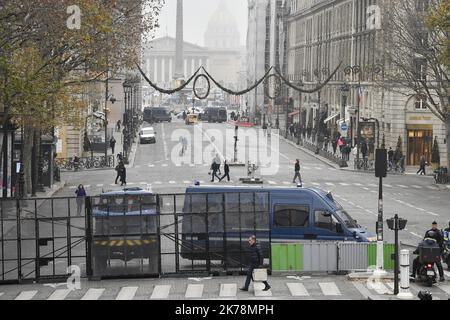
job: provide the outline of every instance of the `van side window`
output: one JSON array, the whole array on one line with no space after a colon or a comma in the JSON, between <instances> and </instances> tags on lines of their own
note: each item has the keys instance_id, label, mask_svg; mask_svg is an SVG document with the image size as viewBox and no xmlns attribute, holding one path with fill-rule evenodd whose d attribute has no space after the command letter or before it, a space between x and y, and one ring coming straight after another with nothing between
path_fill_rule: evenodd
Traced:
<instances>
[{"instance_id":1,"label":"van side window","mask_svg":"<svg viewBox=\"0 0 450 320\"><path fill-rule=\"evenodd\" d=\"M335 217L331 214L331 212L324 210L316 210L315 213L315 225L317 228L329 230L333 232L337 232L336 227L337 222L338 222Z\"/></svg>"},{"instance_id":2,"label":"van side window","mask_svg":"<svg viewBox=\"0 0 450 320\"><path fill-rule=\"evenodd\" d=\"M274 219L274 225L277 227L309 227L309 214L310 210L308 205L277 205L275 206Z\"/></svg>"}]
</instances>

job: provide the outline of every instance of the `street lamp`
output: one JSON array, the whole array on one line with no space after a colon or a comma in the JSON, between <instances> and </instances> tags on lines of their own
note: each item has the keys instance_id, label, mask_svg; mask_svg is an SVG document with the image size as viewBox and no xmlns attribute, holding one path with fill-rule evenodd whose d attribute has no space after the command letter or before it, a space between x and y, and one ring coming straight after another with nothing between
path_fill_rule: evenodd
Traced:
<instances>
[{"instance_id":1,"label":"street lamp","mask_svg":"<svg viewBox=\"0 0 450 320\"><path fill-rule=\"evenodd\" d=\"M113 104L117 101L112 93L111 95L107 95L104 112L105 118L104 117L105 133L105 167L108 162L107 163L107 159L108 153L107 155L108 149L108 112L111 110L107 108L107 104L108 100Z\"/></svg>"},{"instance_id":2,"label":"street lamp","mask_svg":"<svg viewBox=\"0 0 450 320\"><path fill-rule=\"evenodd\" d=\"M124 100L125 108L125 112L123 118L123 133L122 137L123 143L123 157L124 163L128 163L128 133L130 130L130 100L131 86L130 82L127 80L123 83L124 95L125 99Z\"/></svg>"}]
</instances>

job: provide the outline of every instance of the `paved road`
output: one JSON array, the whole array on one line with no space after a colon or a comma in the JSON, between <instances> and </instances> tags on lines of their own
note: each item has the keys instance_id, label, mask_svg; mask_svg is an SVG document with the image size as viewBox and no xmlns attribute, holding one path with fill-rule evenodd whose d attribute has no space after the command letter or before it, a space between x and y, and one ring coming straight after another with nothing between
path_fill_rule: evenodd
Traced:
<instances>
[{"instance_id":1,"label":"paved road","mask_svg":"<svg viewBox=\"0 0 450 320\"><path fill-rule=\"evenodd\" d=\"M127 177L128 186L140 186L161 193L183 193L187 187L197 180L204 184L210 184L209 166L216 153L229 160L233 159L234 127L227 124L203 124L195 126L186 126L181 120L172 123L154 124L157 135L157 144L139 145L133 167L128 168ZM258 172L264 180L266 186L295 186L292 182L294 161L298 158L301 162L303 182L305 187L316 187L332 191L335 197L360 224L374 233L377 217L378 195L378 179L371 174L351 172L336 169L322 162L315 157L277 138L274 131L268 148L270 152L263 154L258 146L263 147L266 140L262 131L255 133L248 129L239 128L239 161L244 162L250 159L261 167ZM406 176L393 175L384 180L384 208L385 218L391 217L396 213L408 220L407 230L400 233L401 241L415 246L434 219L442 226L447 225L450 218L450 190L441 190L433 184L432 177ZM114 182L115 170L64 172L61 177L67 182L67 186L55 195L60 197L73 196L77 184L84 183L89 195L99 195L103 190L120 189ZM40 238L65 235L69 225L72 235L83 235L84 219L82 217L60 221L54 226L42 220L39 226ZM59 217L68 216L68 207L72 217L77 214L75 200L59 200L47 201L39 208L38 215L42 217ZM220 182L224 185L241 185L238 178L246 176L246 168L231 168L231 182ZM63 274L68 261L63 255L56 262L43 269L44 274L52 274L56 266ZM36 227L34 220L25 221L21 229L22 237L34 238ZM22 258L32 257L36 250L33 239L22 243ZM12 240L5 244L4 252L10 257L14 257L16 253L16 243ZM180 135L188 138L188 152L180 158L179 152L181 148L179 141ZM82 244L74 248L73 252L81 257L72 262L82 264L85 249ZM393 233L385 225L385 241L393 242ZM67 240L62 238L55 241L55 248L67 246ZM164 259L164 265L173 267L174 261L173 257ZM33 263L30 263L24 273L33 276ZM175 245L169 242L162 247L173 252ZM53 242L43 249L43 254L52 252ZM14 262L8 262L4 267L6 271L15 267ZM33 204L28 204L29 215L33 216ZM14 239L17 230L12 229L10 237ZM15 220L4 222L14 226ZM13 220L16 212L10 212Z\"/></svg>"},{"instance_id":2,"label":"paved road","mask_svg":"<svg viewBox=\"0 0 450 320\"><path fill-rule=\"evenodd\" d=\"M0 286L0 300L22 299L27 300L78 300L82 299L93 300L180 300L188 299L195 300L297 300L365 300L369 299L378 300L393 299L393 282L350 281L344 276L273 276L268 278L272 288L268 292L262 292L264 286L261 282L250 286L249 292L241 292L239 289L245 281L245 277L220 277L132 280L134 279L81 282L81 289L70 291L65 283L55 284L14 285ZM431 288L426 288L432 292L434 299L447 300L450 294L450 284L438 284ZM411 284L411 292L416 298L418 291L426 289L418 284Z\"/></svg>"}]
</instances>

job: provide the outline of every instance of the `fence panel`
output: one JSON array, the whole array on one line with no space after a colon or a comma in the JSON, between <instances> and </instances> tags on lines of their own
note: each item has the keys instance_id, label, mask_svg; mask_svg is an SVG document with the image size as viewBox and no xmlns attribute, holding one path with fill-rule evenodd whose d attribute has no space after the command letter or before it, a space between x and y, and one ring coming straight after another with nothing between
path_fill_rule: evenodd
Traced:
<instances>
[{"instance_id":1,"label":"fence panel","mask_svg":"<svg viewBox=\"0 0 450 320\"><path fill-rule=\"evenodd\" d=\"M335 242L314 241L310 242L303 242L303 271L331 272L337 272L337 248Z\"/></svg>"},{"instance_id":2,"label":"fence panel","mask_svg":"<svg viewBox=\"0 0 450 320\"><path fill-rule=\"evenodd\" d=\"M367 270L368 266L368 243L348 242L340 242L337 244L339 256L338 269L340 271L363 270Z\"/></svg>"}]
</instances>

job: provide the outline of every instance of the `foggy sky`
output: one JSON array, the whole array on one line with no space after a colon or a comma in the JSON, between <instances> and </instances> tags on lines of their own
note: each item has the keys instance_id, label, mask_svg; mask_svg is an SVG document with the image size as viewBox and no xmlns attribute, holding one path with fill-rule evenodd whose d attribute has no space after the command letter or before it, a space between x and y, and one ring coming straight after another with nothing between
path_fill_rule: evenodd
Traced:
<instances>
[{"instance_id":1,"label":"foggy sky","mask_svg":"<svg viewBox=\"0 0 450 320\"><path fill-rule=\"evenodd\" d=\"M184 0L184 40L188 42L203 46L204 44L204 35L207 28L210 17L218 7L221 0ZM165 0L166 2L161 12L160 19L160 29L155 33L156 38L162 37L168 35L175 38L176 22L176 0ZM241 39L240 44L245 46L247 33L247 23L248 17L247 0L225 0L229 11L233 13Z\"/></svg>"}]
</instances>

